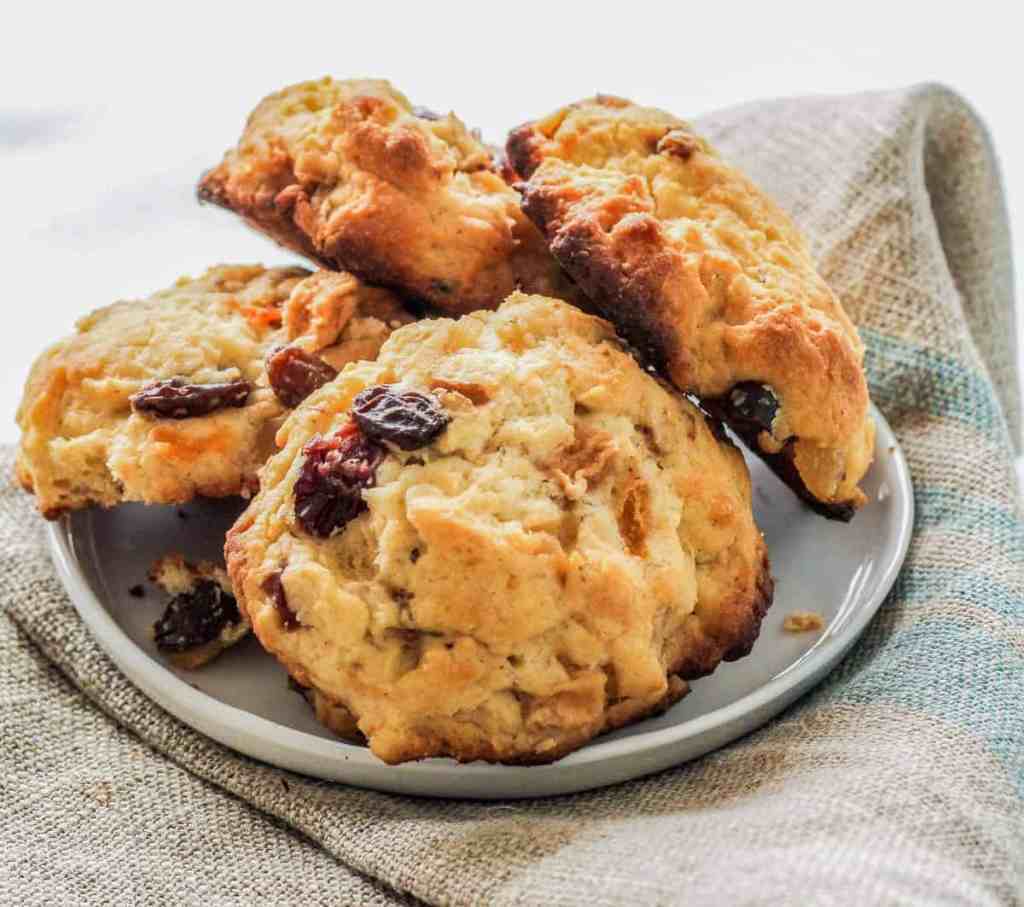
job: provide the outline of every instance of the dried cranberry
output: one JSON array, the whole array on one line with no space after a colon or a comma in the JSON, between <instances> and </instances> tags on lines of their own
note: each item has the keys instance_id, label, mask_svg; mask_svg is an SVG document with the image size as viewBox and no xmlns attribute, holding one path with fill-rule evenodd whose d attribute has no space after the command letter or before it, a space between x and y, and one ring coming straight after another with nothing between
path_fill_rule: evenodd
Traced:
<instances>
[{"instance_id":1,"label":"dried cranberry","mask_svg":"<svg viewBox=\"0 0 1024 907\"><path fill-rule=\"evenodd\" d=\"M267 359L266 365L269 382L279 401L286 407L293 408L297 406L316 390L334 379L338 372L329 364L319 357L295 346L288 346L273 351Z\"/></svg>"},{"instance_id":2,"label":"dried cranberry","mask_svg":"<svg viewBox=\"0 0 1024 907\"><path fill-rule=\"evenodd\" d=\"M357 395L353 403L352 411L353 417L364 434L373 440L391 442L403 450L413 450L426 446L444 431L451 419L434 396L411 391L397 394L390 386L382 385L366 389Z\"/></svg>"},{"instance_id":3,"label":"dried cranberry","mask_svg":"<svg viewBox=\"0 0 1024 907\"><path fill-rule=\"evenodd\" d=\"M306 532L324 538L330 537L367 508L362 496L362 489L374 486L376 469L386 452L379 444L363 435L355 424L350 422L327 440L316 434L303 448L305 458L298 478L294 486L296 519Z\"/></svg>"},{"instance_id":4,"label":"dried cranberry","mask_svg":"<svg viewBox=\"0 0 1024 907\"><path fill-rule=\"evenodd\" d=\"M223 408L244 406L251 390L251 385L246 380L207 384L186 384L180 377L149 384L130 397L131 406L136 412L153 414L165 418L180 419L206 415Z\"/></svg>"},{"instance_id":5,"label":"dried cranberry","mask_svg":"<svg viewBox=\"0 0 1024 907\"><path fill-rule=\"evenodd\" d=\"M208 580L202 580L189 592L180 594L171 599L162 616L154 625L154 637L158 649L167 652L182 652L215 640L227 624L237 624L241 619L236 600L224 591L218 583Z\"/></svg>"},{"instance_id":6,"label":"dried cranberry","mask_svg":"<svg viewBox=\"0 0 1024 907\"><path fill-rule=\"evenodd\" d=\"M295 612L289 606L280 573L272 573L265 578L261 586L264 592L270 596L286 630L293 630L301 627Z\"/></svg>"}]
</instances>

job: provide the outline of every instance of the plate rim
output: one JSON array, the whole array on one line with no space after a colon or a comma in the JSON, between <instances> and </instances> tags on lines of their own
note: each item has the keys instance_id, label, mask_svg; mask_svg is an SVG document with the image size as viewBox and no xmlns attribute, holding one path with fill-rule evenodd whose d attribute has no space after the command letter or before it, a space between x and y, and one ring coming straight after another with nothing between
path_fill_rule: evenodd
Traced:
<instances>
[{"instance_id":1,"label":"plate rim","mask_svg":"<svg viewBox=\"0 0 1024 907\"><path fill-rule=\"evenodd\" d=\"M270 765L309 775L307 769L285 766L252 749L250 741L297 754L294 764L321 757L333 764L341 762L371 770L387 770L393 782L386 787L369 782L341 780L321 774L314 776L367 788L398 790L411 785L421 789L432 780L441 785L470 774L478 781L495 777L539 780L546 773L592 769L595 765L709 736L730 724L782 702L764 720L779 712L828 673L866 629L890 591L904 563L913 533L915 510L914 490L904 452L887 421L872 403L871 411L877 425L876 462L881 449L887 452L898 487L890 491L902 504L895 514L896 545L889 552L869 600L863 602L836 632L826 635L788 667L757 688L730 703L676 725L609 740L598 739L552 764L526 767L481 763L462 764L450 759L434 759L391 766L376 758L367 748L322 737L277 722L225 702L190 685L137 645L119 626L91 586L82 569L72 541L68 518L47 524L48 545L58 576L72 603L97 642L128 680L173 717L230 749ZM598 784L569 786L565 790L602 786ZM540 796L545 794L526 792L518 796ZM750 731L764 723L760 721L745 730Z\"/></svg>"}]
</instances>

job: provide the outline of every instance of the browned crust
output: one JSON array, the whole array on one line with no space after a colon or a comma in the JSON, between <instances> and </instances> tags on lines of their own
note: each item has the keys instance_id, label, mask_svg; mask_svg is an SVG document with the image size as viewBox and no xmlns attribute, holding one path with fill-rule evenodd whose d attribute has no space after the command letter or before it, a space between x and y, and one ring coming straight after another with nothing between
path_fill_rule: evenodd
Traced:
<instances>
[{"instance_id":1,"label":"browned crust","mask_svg":"<svg viewBox=\"0 0 1024 907\"><path fill-rule=\"evenodd\" d=\"M593 221L578 219L562 221L562 199L547 187L521 183L519 188L523 198L523 210L549 239L549 247L561 265L586 294L597 313L611 321L634 349L643 363L672 378L678 387L686 368L687 351L681 344L675 327L660 305L659 291L673 266L658 240L661 228L652 216L640 214L630 226L631 234L651 250L648 256L632 261L626 261L610 253L599 225ZM756 453L795 494L818 514L842 522L850 522L856 509L851 503L822 501L811 493L793 462L791 447L778 454L763 450L758 441L758 431L736 419L719 404L719 398L702 398L702 405L731 427L750 450Z\"/></svg>"},{"instance_id":2,"label":"browned crust","mask_svg":"<svg viewBox=\"0 0 1024 907\"><path fill-rule=\"evenodd\" d=\"M602 728L595 730L588 728L563 737L556 746L541 753L533 752L509 756L507 752L482 738L463 748L457 755L448 753L448 741L439 737L436 741L428 731L414 741L418 745L401 758L392 760L390 764L433 758L443 755L463 764L479 761L505 765L532 766L550 764L563 758L597 737L634 722L662 714L688 694L689 685L679 677L673 675L668 677L668 688L663 698L648 708L638 711L613 713ZM343 704L333 700L323 691L303 686L292 676L293 680L321 723L340 738L354 745L367 746L366 738L359 730L354 717Z\"/></svg>"},{"instance_id":3,"label":"browned crust","mask_svg":"<svg viewBox=\"0 0 1024 907\"><path fill-rule=\"evenodd\" d=\"M226 535L223 553L226 567L239 609L249 623L253 623L251 614L246 607L246 585L245 580L249 572L249 565L246 546L244 542L245 533L253 526L256 518L251 508L247 508L238 518Z\"/></svg>"},{"instance_id":4,"label":"browned crust","mask_svg":"<svg viewBox=\"0 0 1024 907\"><path fill-rule=\"evenodd\" d=\"M544 160L544 148L546 141L536 121L528 121L511 130L507 138L505 151L508 170L517 175L519 179L529 179ZM605 94L599 94L588 101L571 104L559 111L556 117L584 104L591 102L599 106L611 109L619 109L631 106L631 102L621 97Z\"/></svg>"},{"instance_id":5,"label":"browned crust","mask_svg":"<svg viewBox=\"0 0 1024 907\"><path fill-rule=\"evenodd\" d=\"M219 639L215 639L182 652L170 652L162 653L167 660L180 669L190 671L197 670L215 659L230 646Z\"/></svg>"},{"instance_id":6,"label":"browned crust","mask_svg":"<svg viewBox=\"0 0 1024 907\"><path fill-rule=\"evenodd\" d=\"M592 170L574 171L574 141L585 141L585 134L570 133L563 147L553 136L577 106L619 108L632 105L619 99L599 98L564 108L545 120L523 124L510 133L507 144L508 162L518 177L524 212L538 226L558 262L585 293L592 309L613 323L646 365L660 371L682 391L700 395L799 497L820 515L847 522L865 498L855 483L865 469L861 451L869 448L873 433L869 415L860 424L850 415L867 409L867 385L858 358L855 331L834 302L841 329L821 331L813 311L809 318L782 306L760 316L745 338L758 337L753 360L745 350L736 360L742 368L770 370L792 390L792 375L807 375L796 395L816 402L801 402L801 410L791 408L795 396L786 396L788 418L799 412L806 425L808 415L827 410L837 420L828 430L838 432L832 442L817 441L794 430L784 445L743 424L708 394L728 396L728 387L710 387L699 377L699 361L689 348L685 332L697 330L707 316L708 280L729 278L728 266L709 261L699 270L682 264L638 177L621 174L622 185L615 191L590 182ZM685 162L715 160L697 138L678 128L668 133L650 149ZM844 459L849 469L830 473L817 449ZM805 392L817 381L834 390L830 399ZM740 177L731 188L757 199L757 190ZM782 229L793 230L783 215L766 202L768 213ZM840 491L829 485L830 476L837 477ZM787 373L771 363L789 362ZM817 277L811 285L817 293L822 285ZM853 338L842 336L844 322ZM724 273L708 274L721 266Z\"/></svg>"},{"instance_id":7,"label":"browned crust","mask_svg":"<svg viewBox=\"0 0 1024 907\"><path fill-rule=\"evenodd\" d=\"M855 507L848 503L829 502L818 499L809 491L793 460L793 443L787 444L778 454L763 450L757 441L762 427L742 419L732 412L727 403L728 395L717 398L707 398L701 402L705 408L728 425L751 451L755 452L772 470L781 481L786 485L809 507L821 516L841 522L850 522L856 511Z\"/></svg>"},{"instance_id":8,"label":"browned crust","mask_svg":"<svg viewBox=\"0 0 1024 907\"><path fill-rule=\"evenodd\" d=\"M518 180L528 179L532 174L541 161L540 149L542 142L533 122L527 122L517 127L510 132L506 143L505 172L508 178L514 178Z\"/></svg>"},{"instance_id":9,"label":"browned crust","mask_svg":"<svg viewBox=\"0 0 1024 907\"><path fill-rule=\"evenodd\" d=\"M677 642L679 654L671 666L671 671L687 682L713 673L722 661L735 661L749 654L759 635L762 622L773 602L774 588L766 547L761 540L760 561L753 584L729 601L715 601L712 608L705 608L700 601Z\"/></svg>"},{"instance_id":10,"label":"browned crust","mask_svg":"<svg viewBox=\"0 0 1024 907\"><path fill-rule=\"evenodd\" d=\"M220 164L203 174L196 191L199 199L232 210L258 231L325 267L350 271L365 281L385 287L449 313L459 314L496 306L515 289L551 294L572 291L531 222L520 213L518 196L502 177L510 174L455 117L419 116L396 91L379 83L327 81L318 83L322 89L334 84L340 91L316 138L325 150L311 175L307 152L289 129L293 113L282 112L271 127L264 118L287 96L297 95L314 83L292 86L264 100L252 114L238 149L231 149ZM452 127L445 140L456 162L438 150L437 120ZM241 150L255 135L267 146L240 163Z\"/></svg>"},{"instance_id":11,"label":"browned crust","mask_svg":"<svg viewBox=\"0 0 1024 907\"><path fill-rule=\"evenodd\" d=\"M667 254L655 252L630 268L621 260L608 252L598 223L585 219L562 220L562 198L546 186L537 186L520 183L524 211L548 239L551 251L562 266L585 292L598 314L610 321L640 356L643 364L669 375L672 364L686 358L673 325L664 315L659 305L658 292L671 267ZM632 229L636 234L649 233L652 240L660 230L653 218L646 217Z\"/></svg>"},{"instance_id":12,"label":"browned crust","mask_svg":"<svg viewBox=\"0 0 1024 907\"><path fill-rule=\"evenodd\" d=\"M228 192L226 174L222 167L215 167L205 172L196 188L196 197L201 204L209 203L240 216L251 228L273 240L284 248L297 253L324 267L337 269L335 264L319 254L307 235L296 226L289 214L289 209L278 205L277 196L269 193L245 200Z\"/></svg>"}]
</instances>

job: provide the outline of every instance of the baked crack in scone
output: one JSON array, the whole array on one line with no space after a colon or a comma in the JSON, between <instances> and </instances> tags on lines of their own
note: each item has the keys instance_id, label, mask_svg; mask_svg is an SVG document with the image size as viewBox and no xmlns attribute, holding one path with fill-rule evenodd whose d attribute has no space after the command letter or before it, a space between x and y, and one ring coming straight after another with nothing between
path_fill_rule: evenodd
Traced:
<instances>
[{"instance_id":1,"label":"baked crack in scone","mask_svg":"<svg viewBox=\"0 0 1024 907\"><path fill-rule=\"evenodd\" d=\"M355 362L293 412L278 435L282 448L261 471L261 490L227 535L226 558L236 596L262 644L281 661L298 684L314 691L319 716L348 735L361 731L378 757L390 763L435 756L519 763L550 763L599 734L665 708L686 692L687 682L749 652L773 593L764 544L751 513L749 478L741 454L697 406L641 369L607 323L560 301L516 293L495 312L419 322L393 332L375 362Z\"/></svg>"},{"instance_id":2,"label":"baked crack in scone","mask_svg":"<svg viewBox=\"0 0 1024 907\"><path fill-rule=\"evenodd\" d=\"M199 182L199 198L228 208L279 243L329 268L349 270L370 282L387 286L452 314L497 306L514 289L557 295L572 293L571 285L552 258L540 234L521 211L519 195L499 175L488 148L453 114L442 116L414 106L386 81L321 79L290 86L264 99L250 115L239 143Z\"/></svg>"},{"instance_id":3,"label":"baked crack in scone","mask_svg":"<svg viewBox=\"0 0 1024 907\"><path fill-rule=\"evenodd\" d=\"M45 351L31 369L17 417L22 434L16 469L22 485L36 495L39 509L51 520L68 510L95 504L109 507L120 502L183 503L198 495L215 497L251 493L257 486L256 471L274 450L274 435L287 411L353 359L372 358L393 328L412 319L390 291L367 287L348 274L253 266L219 266L197 279L184 279L146 299L114 303L80 319L73 335Z\"/></svg>"},{"instance_id":4,"label":"baked crack in scone","mask_svg":"<svg viewBox=\"0 0 1024 907\"><path fill-rule=\"evenodd\" d=\"M655 366L721 416L815 511L847 521L866 498L858 486L872 461L874 437L860 338L835 295L818 274L804 240L789 218L738 170L725 162L689 125L666 112L599 95L514 130L506 144L510 164L523 179L524 210L543 231L556 258L604 316Z\"/></svg>"},{"instance_id":5,"label":"baked crack in scone","mask_svg":"<svg viewBox=\"0 0 1024 907\"><path fill-rule=\"evenodd\" d=\"M179 668L193 670L203 666L246 637L251 628L247 619L238 609L227 574L223 567L206 560L193 564L177 552L161 557L150 569L149 578L172 596L162 615L154 624L153 636L158 650Z\"/></svg>"}]
</instances>

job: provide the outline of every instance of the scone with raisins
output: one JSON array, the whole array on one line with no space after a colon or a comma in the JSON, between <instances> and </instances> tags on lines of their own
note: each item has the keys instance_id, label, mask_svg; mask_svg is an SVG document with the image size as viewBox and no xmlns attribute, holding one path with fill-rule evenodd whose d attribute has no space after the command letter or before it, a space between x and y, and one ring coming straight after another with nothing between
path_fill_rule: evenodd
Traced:
<instances>
[{"instance_id":1,"label":"scone with raisins","mask_svg":"<svg viewBox=\"0 0 1024 907\"><path fill-rule=\"evenodd\" d=\"M514 294L496 311L406 325L392 334L375 361L352 364L295 410L278 433L281 449L261 471L261 490L227 535L226 558L236 596L261 642L321 704L317 713L348 736L357 728L380 758L390 763L435 756L530 764L555 760L603 732L663 709L686 692L687 682L749 652L773 593L764 544L752 517L749 478L741 455L697 407L641 369L606 323L555 299Z\"/></svg>"},{"instance_id":2,"label":"scone with raisins","mask_svg":"<svg viewBox=\"0 0 1024 907\"><path fill-rule=\"evenodd\" d=\"M559 295L573 292L534 225L521 213L519 196L499 175L489 149L453 113L443 116L414 106L385 80L337 80L330 77L289 86L263 99L251 113L238 144L199 181L198 196L233 211L274 240L329 268L342 269L453 314L494 307L515 289Z\"/></svg>"},{"instance_id":3,"label":"scone with raisins","mask_svg":"<svg viewBox=\"0 0 1024 907\"><path fill-rule=\"evenodd\" d=\"M684 392L693 393L718 414L815 510L846 521L866 499L859 486L874 456L874 434L860 337L836 296L818 273L804 239L790 219L748 178L724 160L687 123L665 112L604 95L568 106L514 131L507 142L509 161L523 179L524 210L544 233L555 257L590 298L591 304Z\"/></svg>"},{"instance_id":4,"label":"scone with raisins","mask_svg":"<svg viewBox=\"0 0 1024 907\"><path fill-rule=\"evenodd\" d=\"M110 506L121 502L182 503L196 496L226 496L255 491L257 470L274 450L274 435L288 409L354 359L372 358L393 328L412 319L390 291L367 287L349 274L254 266L218 266L197 279L180 279L174 286L142 300L117 302L80 319L73 335L50 348L33 364L17 417L22 434L16 469L21 484L36 495L39 510L49 518L91 504Z\"/></svg>"}]
</instances>

